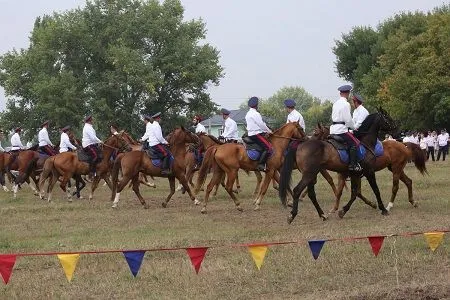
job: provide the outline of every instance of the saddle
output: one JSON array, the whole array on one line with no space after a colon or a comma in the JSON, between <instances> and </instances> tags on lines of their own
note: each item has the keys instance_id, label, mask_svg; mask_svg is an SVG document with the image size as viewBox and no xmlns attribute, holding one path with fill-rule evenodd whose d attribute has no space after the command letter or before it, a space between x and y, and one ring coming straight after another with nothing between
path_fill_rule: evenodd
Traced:
<instances>
[{"instance_id":1,"label":"saddle","mask_svg":"<svg viewBox=\"0 0 450 300\"><path fill-rule=\"evenodd\" d=\"M345 140L346 139L344 139L338 135L332 134L330 134L327 139L327 142L333 145L334 148L339 151L340 150L347 150L348 148L348 146Z\"/></svg>"},{"instance_id":2,"label":"saddle","mask_svg":"<svg viewBox=\"0 0 450 300\"><path fill-rule=\"evenodd\" d=\"M77 151L77 156L79 161L84 162L91 164L92 162L92 158L88 152L83 149L81 149ZM101 151L98 151L97 153L99 162L103 159L103 155L102 155Z\"/></svg>"},{"instance_id":3,"label":"saddle","mask_svg":"<svg viewBox=\"0 0 450 300\"><path fill-rule=\"evenodd\" d=\"M153 149L154 148L149 147L144 150L148 156L151 160L156 160L163 159L163 155L158 151Z\"/></svg>"},{"instance_id":4,"label":"saddle","mask_svg":"<svg viewBox=\"0 0 450 300\"><path fill-rule=\"evenodd\" d=\"M259 145L257 143L253 142L253 140L246 136L247 137L243 137L243 141L247 151L252 150L260 152L264 151L264 148L263 148Z\"/></svg>"}]
</instances>

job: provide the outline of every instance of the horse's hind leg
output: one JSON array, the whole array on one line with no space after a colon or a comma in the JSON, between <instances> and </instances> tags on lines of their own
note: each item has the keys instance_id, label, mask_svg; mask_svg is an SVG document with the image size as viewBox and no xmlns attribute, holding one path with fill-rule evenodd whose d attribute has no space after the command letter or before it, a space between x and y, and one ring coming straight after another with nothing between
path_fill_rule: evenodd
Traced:
<instances>
[{"instance_id":1,"label":"horse's hind leg","mask_svg":"<svg viewBox=\"0 0 450 300\"><path fill-rule=\"evenodd\" d=\"M241 192L241 188L239 180L239 175L237 172L236 177L236 190L234 190L235 193L239 193Z\"/></svg>"},{"instance_id":2,"label":"horse's hind leg","mask_svg":"<svg viewBox=\"0 0 450 300\"><path fill-rule=\"evenodd\" d=\"M308 196L312 202L320 218L322 218L323 221L327 220L328 218L324 213L318 202L317 202L315 190L315 185L317 181L317 177L314 181L309 184L307 188Z\"/></svg>"},{"instance_id":3,"label":"horse's hind leg","mask_svg":"<svg viewBox=\"0 0 450 300\"><path fill-rule=\"evenodd\" d=\"M351 196L349 201L338 213L339 217L342 218L343 218L348 211L355 200L358 193L358 182L359 176L357 175L352 175L350 176L351 180Z\"/></svg>"},{"instance_id":4,"label":"horse's hind leg","mask_svg":"<svg viewBox=\"0 0 450 300\"><path fill-rule=\"evenodd\" d=\"M241 208L240 203L233 191L234 182L235 182L238 172L238 170L229 170L231 171L227 172L227 180L225 188L228 193L233 200L235 204L238 211L243 211L242 206Z\"/></svg>"},{"instance_id":5,"label":"horse's hind leg","mask_svg":"<svg viewBox=\"0 0 450 300\"><path fill-rule=\"evenodd\" d=\"M293 193L293 202L290 215L289 215L287 220L289 224L293 221L298 213L298 206L300 198L301 195L304 190L314 178L315 177L313 174L303 173L302 178L296 187L294 188Z\"/></svg>"},{"instance_id":6,"label":"horse's hind leg","mask_svg":"<svg viewBox=\"0 0 450 300\"><path fill-rule=\"evenodd\" d=\"M132 179L133 189L133 190L141 203L144 207L146 209L150 208L149 207L149 206L145 201L145 200L142 196L139 189L140 182L139 178L139 174Z\"/></svg>"},{"instance_id":7,"label":"horse's hind leg","mask_svg":"<svg viewBox=\"0 0 450 300\"><path fill-rule=\"evenodd\" d=\"M364 203L371 207L375 209L377 208L377 205L371 201L366 198L366 197L362 195L361 182L361 178L359 178L358 181L358 188L357 197L361 199Z\"/></svg>"},{"instance_id":8,"label":"horse's hind leg","mask_svg":"<svg viewBox=\"0 0 450 300\"><path fill-rule=\"evenodd\" d=\"M204 203L201 212L203 214L207 212L207 209L206 209L209 198L209 196L214 187L216 187L221 182L222 178L224 175L223 170L218 167L214 169L213 175L208 185L207 186L205 193Z\"/></svg>"},{"instance_id":9,"label":"horse's hind leg","mask_svg":"<svg viewBox=\"0 0 450 300\"><path fill-rule=\"evenodd\" d=\"M407 186L408 192L408 197L409 201L413 207L418 207L417 201L416 203L413 198L412 180L405 174L403 170L402 171L400 175L400 180Z\"/></svg>"},{"instance_id":10,"label":"horse's hind leg","mask_svg":"<svg viewBox=\"0 0 450 300\"><path fill-rule=\"evenodd\" d=\"M173 176L169 176L168 178L170 187L170 191L169 194L166 199L162 204L162 205L164 208L167 207L167 203L168 203L175 192L175 177ZM187 182L185 178L184 177L184 182L183 186L187 186ZM183 182L183 180L180 180L180 182ZM190 190L189 191L190 193Z\"/></svg>"}]
</instances>

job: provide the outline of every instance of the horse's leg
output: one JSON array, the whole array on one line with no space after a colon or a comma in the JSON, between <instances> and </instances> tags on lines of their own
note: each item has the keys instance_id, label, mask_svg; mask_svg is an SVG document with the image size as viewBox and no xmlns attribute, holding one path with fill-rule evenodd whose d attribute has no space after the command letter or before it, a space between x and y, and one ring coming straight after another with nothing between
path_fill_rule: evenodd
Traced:
<instances>
[{"instance_id":1,"label":"horse's leg","mask_svg":"<svg viewBox=\"0 0 450 300\"><path fill-rule=\"evenodd\" d=\"M99 183L101 179L100 176L95 176L92 182L91 187L91 191L88 199L91 200L93 199L93 194L96 189L97 188ZM109 180L109 184L108 184L111 190L111 183ZM105 177L105 181L106 183L106 178L108 177Z\"/></svg>"},{"instance_id":2,"label":"horse's leg","mask_svg":"<svg viewBox=\"0 0 450 300\"><path fill-rule=\"evenodd\" d=\"M179 182L181 183L183 187L187 192L190 198L194 203L195 205L199 205L201 202L197 200L195 196L192 192L186 179L183 172L182 174L181 172L181 176L178 177ZM175 192L175 187L174 190Z\"/></svg>"},{"instance_id":3,"label":"horse's leg","mask_svg":"<svg viewBox=\"0 0 450 300\"><path fill-rule=\"evenodd\" d=\"M340 210L339 210L338 214L340 218L343 218L355 200L358 193L358 182L359 176L357 175L350 175L351 181L351 196L349 202Z\"/></svg>"},{"instance_id":4,"label":"horse's leg","mask_svg":"<svg viewBox=\"0 0 450 300\"><path fill-rule=\"evenodd\" d=\"M219 187L221 184L224 188L225 186L225 173L222 173L222 177L219 182L219 183L216 184L214 188L213 196L216 196L218 192Z\"/></svg>"},{"instance_id":5,"label":"horse's leg","mask_svg":"<svg viewBox=\"0 0 450 300\"><path fill-rule=\"evenodd\" d=\"M48 198L48 202L51 202L52 197L52 193L54 186L58 180L59 176L60 175L55 172L52 172L52 176L50 176L50 179L47 190Z\"/></svg>"},{"instance_id":6,"label":"horse's leg","mask_svg":"<svg viewBox=\"0 0 450 300\"><path fill-rule=\"evenodd\" d=\"M154 182L149 182L146 175L142 173L139 173L140 183L142 183L147 186L149 187L156 188L156 186Z\"/></svg>"},{"instance_id":7,"label":"horse's leg","mask_svg":"<svg viewBox=\"0 0 450 300\"><path fill-rule=\"evenodd\" d=\"M376 181L375 172L372 172L367 175L366 176L367 179L376 197L378 205L378 207L381 211L382 215L387 215L389 214L385 207L384 206L383 201L382 203L380 192Z\"/></svg>"},{"instance_id":8,"label":"horse's leg","mask_svg":"<svg viewBox=\"0 0 450 300\"><path fill-rule=\"evenodd\" d=\"M237 172L236 177L236 190L234 190L235 193L239 193L241 192L241 188L239 180L239 175Z\"/></svg>"},{"instance_id":9,"label":"horse's leg","mask_svg":"<svg viewBox=\"0 0 450 300\"><path fill-rule=\"evenodd\" d=\"M330 213L332 213L336 212L339 208L340 204L340 200L342 195L345 184L346 176L340 173L338 173L338 185L335 196L335 203L333 207L330 211Z\"/></svg>"},{"instance_id":10,"label":"horse's leg","mask_svg":"<svg viewBox=\"0 0 450 300\"><path fill-rule=\"evenodd\" d=\"M259 210L260 208L260 204L262 200L262 199L267 191L269 185L274 175L274 170L270 169L266 172L266 173L259 192L257 197L255 201L255 205L254 210Z\"/></svg>"},{"instance_id":11,"label":"horse's leg","mask_svg":"<svg viewBox=\"0 0 450 300\"><path fill-rule=\"evenodd\" d=\"M366 197L362 195L361 182L361 178L359 178L358 181L358 188L357 197L361 199L364 203L375 209L377 208L377 205L371 201L366 198Z\"/></svg>"},{"instance_id":12,"label":"horse's leg","mask_svg":"<svg viewBox=\"0 0 450 300\"><path fill-rule=\"evenodd\" d=\"M318 202L317 202L315 190L315 185L317 181L317 177L314 181L309 184L307 188L308 196L316 209L317 212L320 218L324 221L328 219L328 216L324 214L324 213Z\"/></svg>"},{"instance_id":13,"label":"horse's leg","mask_svg":"<svg viewBox=\"0 0 450 300\"><path fill-rule=\"evenodd\" d=\"M32 189L35 196L39 196L40 195L39 190L39 180L37 176L33 176L35 175L33 173L32 176L31 175L34 185L35 186L30 185L31 190Z\"/></svg>"},{"instance_id":14,"label":"horse's leg","mask_svg":"<svg viewBox=\"0 0 450 300\"><path fill-rule=\"evenodd\" d=\"M255 174L257 179L257 182L253 195L254 199L255 197L254 204L256 204L257 197L260 190L260 186L262 181L262 175L260 171L254 171Z\"/></svg>"},{"instance_id":15,"label":"horse's leg","mask_svg":"<svg viewBox=\"0 0 450 300\"><path fill-rule=\"evenodd\" d=\"M120 194L122 190L126 187L128 183L132 178L133 175L131 171L129 175L128 172L126 172L122 171L122 177L120 181L117 184L116 194L112 205L112 208L116 208L118 205L120 198Z\"/></svg>"},{"instance_id":16,"label":"horse's leg","mask_svg":"<svg viewBox=\"0 0 450 300\"><path fill-rule=\"evenodd\" d=\"M224 172L218 167L214 168L213 175L206 189L205 194L204 202L201 211L203 214L207 213L207 209L206 209L211 191L212 191L215 187L217 192L217 188L221 181L224 176Z\"/></svg>"},{"instance_id":17,"label":"horse's leg","mask_svg":"<svg viewBox=\"0 0 450 300\"><path fill-rule=\"evenodd\" d=\"M227 173L227 177L226 175L227 180L225 188L228 193L233 200L236 206L237 210L242 212L243 210L238 199L233 191L234 182L235 182L238 172L239 169L235 170L231 170L228 172Z\"/></svg>"},{"instance_id":18,"label":"horse's leg","mask_svg":"<svg viewBox=\"0 0 450 300\"><path fill-rule=\"evenodd\" d=\"M139 174L132 179L133 189L133 190L138 198L140 202L144 207L144 209L148 209L149 207L145 200L142 196L139 189L140 182L139 178Z\"/></svg>"},{"instance_id":19,"label":"horse's leg","mask_svg":"<svg viewBox=\"0 0 450 300\"><path fill-rule=\"evenodd\" d=\"M168 203L175 192L175 179L177 179L173 176L170 176L168 177L170 189L169 195L166 198L166 199L162 204L163 207L166 208Z\"/></svg>"},{"instance_id":20,"label":"horse's leg","mask_svg":"<svg viewBox=\"0 0 450 300\"><path fill-rule=\"evenodd\" d=\"M413 196L412 181L404 172L404 170L402 170L400 176L400 180L407 186L408 192L408 197L409 201L413 207L418 207L418 206L417 202L414 201Z\"/></svg>"},{"instance_id":21,"label":"horse's leg","mask_svg":"<svg viewBox=\"0 0 450 300\"><path fill-rule=\"evenodd\" d=\"M305 172L304 172L300 181L293 191L293 204L292 206L290 215L289 215L287 220L289 224L293 221L298 213L298 209L299 199L301 194L306 187L313 181L316 176L316 174Z\"/></svg>"}]
</instances>

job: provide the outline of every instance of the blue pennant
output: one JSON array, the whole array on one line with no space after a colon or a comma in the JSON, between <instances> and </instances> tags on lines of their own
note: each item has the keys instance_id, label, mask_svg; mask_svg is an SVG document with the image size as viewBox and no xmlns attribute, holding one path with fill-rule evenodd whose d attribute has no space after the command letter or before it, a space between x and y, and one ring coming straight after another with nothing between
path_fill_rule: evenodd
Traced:
<instances>
[{"instance_id":1,"label":"blue pennant","mask_svg":"<svg viewBox=\"0 0 450 300\"><path fill-rule=\"evenodd\" d=\"M145 251L124 251L123 253L125 258L134 277L136 277L141 266L143 258L145 254Z\"/></svg>"},{"instance_id":2,"label":"blue pennant","mask_svg":"<svg viewBox=\"0 0 450 300\"><path fill-rule=\"evenodd\" d=\"M309 241L308 242L312 255L316 261L320 254L320 253L325 242L325 240L311 240Z\"/></svg>"}]
</instances>

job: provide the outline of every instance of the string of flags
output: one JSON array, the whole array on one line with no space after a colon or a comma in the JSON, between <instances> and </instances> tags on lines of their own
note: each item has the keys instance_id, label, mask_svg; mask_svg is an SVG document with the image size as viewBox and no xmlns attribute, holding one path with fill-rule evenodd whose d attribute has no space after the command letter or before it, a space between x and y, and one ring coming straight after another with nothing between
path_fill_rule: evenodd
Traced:
<instances>
[{"instance_id":1,"label":"string of flags","mask_svg":"<svg viewBox=\"0 0 450 300\"><path fill-rule=\"evenodd\" d=\"M213 248L230 247L246 247L250 254L258 270L262 267L265 257L270 246L304 243L306 241L310 249L313 258L317 260L325 243L333 241L353 241L367 239L375 256L378 256L386 237L410 237L418 235L423 235L430 249L434 252L442 242L444 238L444 234L450 232L450 229L432 231L430 232L420 232L373 236L353 237L330 239L289 241L281 242L251 243L226 245L210 247L157 248L153 249L129 250L102 250L96 251L62 252L30 253L0 254L0 273L5 284L9 283L17 258L25 256L43 256L56 255L61 265L68 282L71 282L72 278L81 255L92 254L123 253L125 259L133 276L136 277L142 264L146 252L157 251L174 251L185 250L197 275L208 250Z\"/></svg>"}]
</instances>

